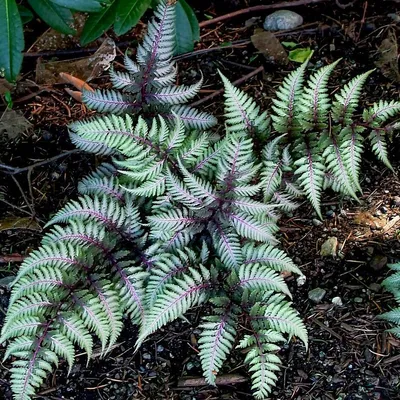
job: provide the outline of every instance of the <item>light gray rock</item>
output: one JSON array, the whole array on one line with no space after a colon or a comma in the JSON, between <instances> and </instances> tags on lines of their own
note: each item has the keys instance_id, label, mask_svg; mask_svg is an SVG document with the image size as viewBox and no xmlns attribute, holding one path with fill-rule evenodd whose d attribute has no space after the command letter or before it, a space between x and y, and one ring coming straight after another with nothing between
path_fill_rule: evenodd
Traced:
<instances>
[{"instance_id":1,"label":"light gray rock","mask_svg":"<svg viewBox=\"0 0 400 400\"><path fill-rule=\"evenodd\" d=\"M387 264L388 260L387 257L381 254L377 254L372 257L370 262L370 266L373 270L378 271L382 270Z\"/></svg>"},{"instance_id":2,"label":"light gray rock","mask_svg":"<svg viewBox=\"0 0 400 400\"><path fill-rule=\"evenodd\" d=\"M337 253L338 241L337 237L329 237L322 245L321 247L320 254L322 257L336 257Z\"/></svg>"},{"instance_id":3,"label":"light gray rock","mask_svg":"<svg viewBox=\"0 0 400 400\"><path fill-rule=\"evenodd\" d=\"M373 283L369 285L369 289L372 291L377 293L381 291L382 288L380 284L376 283Z\"/></svg>"},{"instance_id":4,"label":"light gray rock","mask_svg":"<svg viewBox=\"0 0 400 400\"><path fill-rule=\"evenodd\" d=\"M332 304L336 305L337 306L342 306L343 304L342 300L341 298L337 296L338 297L334 297L332 300Z\"/></svg>"},{"instance_id":5,"label":"light gray rock","mask_svg":"<svg viewBox=\"0 0 400 400\"><path fill-rule=\"evenodd\" d=\"M321 288L315 288L308 292L308 298L313 302L318 304L319 303L322 301L326 294L326 290Z\"/></svg>"},{"instance_id":6,"label":"light gray rock","mask_svg":"<svg viewBox=\"0 0 400 400\"><path fill-rule=\"evenodd\" d=\"M279 10L267 16L263 26L265 30L270 31L286 30L295 28L303 23L303 17L295 12L287 10Z\"/></svg>"},{"instance_id":7,"label":"light gray rock","mask_svg":"<svg viewBox=\"0 0 400 400\"><path fill-rule=\"evenodd\" d=\"M304 285L306 282L306 276L304 275L300 275L297 279L296 281L298 286L300 287Z\"/></svg>"}]
</instances>

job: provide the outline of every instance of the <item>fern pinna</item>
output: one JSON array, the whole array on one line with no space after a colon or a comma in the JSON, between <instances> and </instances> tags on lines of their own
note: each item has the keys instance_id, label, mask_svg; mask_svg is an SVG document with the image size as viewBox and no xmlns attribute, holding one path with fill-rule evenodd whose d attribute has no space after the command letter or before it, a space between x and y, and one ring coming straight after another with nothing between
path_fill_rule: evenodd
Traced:
<instances>
[{"instance_id":1,"label":"fern pinna","mask_svg":"<svg viewBox=\"0 0 400 400\"><path fill-rule=\"evenodd\" d=\"M298 190L289 182L270 196L262 193L265 183L265 172L280 155L268 145L263 153L273 158L263 162L253 148L255 138L269 136L268 120L251 99L235 88L223 77L226 88L227 136L220 138L204 131L216 123L212 116L181 104L194 96L201 85L175 87L174 83L176 71L172 62L174 35L174 1L161 1L149 26L144 42L138 49L135 62L125 57L126 72L111 71L111 79L116 90L83 93L87 105L110 115L72 124L71 139L80 148L98 154L111 156L113 162L101 165L78 185L81 197L68 203L47 225L51 228L43 239L42 245L25 260L14 282L8 310L0 342L9 341L5 357L12 357L11 384L15 400L30 399L62 357L72 367L76 350L82 348L90 360L94 339L99 341L105 354L116 341L123 326L123 316L127 315L140 327L137 348L155 331L197 305L208 303L209 312L201 324L199 355L207 383L215 384L215 376L235 346L246 350L245 363L249 365L255 397L266 398L278 379L280 343L295 335L307 344L307 333L303 323L287 299L290 293L280 271L300 272L287 255L275 245L279 212L295 206L291 199Z\"/></svg>"}]
</instances>

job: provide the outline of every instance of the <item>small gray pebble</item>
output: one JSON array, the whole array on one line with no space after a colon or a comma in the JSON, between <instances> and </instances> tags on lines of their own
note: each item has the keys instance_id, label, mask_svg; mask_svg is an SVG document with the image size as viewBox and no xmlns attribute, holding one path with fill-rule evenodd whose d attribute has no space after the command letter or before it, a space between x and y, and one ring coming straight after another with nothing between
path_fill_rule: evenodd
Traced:
<instances>
[{"instance_id":1,"label":"small gray pebble","mask_svg":"<svg viewBox=\"0 0 400 400\"><path fill-rule=\"evenodd\" d=\"M356 297L353 299L355 303L362 303L363 301L364 300L360 297Z\"/></svg>"},{"instance_id":2,"label":"small gray pebble","mask_svg":"<svg viewBox=\"0 0 400 400\"><path fill-rule=\"evenodd\" d=\"M335 216L335 212L333 210L329 210L326 212L326 216L329 218L334 218Z\"/></svg>"},{"instance_id":3,"label":"small gray pebble","mask_svg":"<svg viewBox=\"0 0 400 400\"><path fill-rule=\"evenodd\" d=\"M374 292L380 292L381 288L381 285L376 283L373 283L369 285L369 289Z\"/></svg>"},{"instance_id":4,"label":"small gray pebble","mask_svg":"<svg viewBox=\"0 0 400 400\"><path fill-rule=\"evenodd\" d=\"M144 358L142 359L149 360L151 359L151 355L148 353L143 353L142 357Z\"/></svg>"},{"instance_id":5,"label":"small gray pebble","mask_svg":"<svg viewBox=\"0 0 400 400\"><path fill-rule=\"evenodd\" d=\"M323 222L318 219L314 218L312 221L313 225L315 226L319 226L323 225Z\"/></svg>"},{"instance_id":6,"label":"small gray pebble","mask_svg":"<svg viewBox=\"0 0 400 400\"><path fill-rule=\"evenodd\" d=\"M164 351L164 347L162 345L158 345L157 348L157 352L163 352Z\"/></svg>"},{"instance_id":7,"label":"small gray pebble","mask_svg":"<svg viewBox=\"0 0 400 400\"><path fill-rule=\"evenodd\" d=\"M343 303L341 298L337 296L336 298L335 296L332 300L332 304L333 304L337 306L343 306Z\"/></svg>"},{"instance_id":8,"label":"small gray pebble","mask_svg":"<svg viewBox=\"0 0 400 400\"><path fill-rule=\"evenodd\" d=\"M311 301L315 303L319 303L322 301L326 294L326 290L321 288L315 288L308 292L308 297Z\"/></svg>"},{"instance_id":9,"label":"small gray pebble","mask_svg":"<svg viewBox=\"0 0 400 400\"><path fill-rule=\"evenodd\" d=\"M291 29L303 24L303 17L295 12L287 10L279 10L267 16L263 26L265 30L270 31L286 30Z\"/></svg>"}]
</instances>

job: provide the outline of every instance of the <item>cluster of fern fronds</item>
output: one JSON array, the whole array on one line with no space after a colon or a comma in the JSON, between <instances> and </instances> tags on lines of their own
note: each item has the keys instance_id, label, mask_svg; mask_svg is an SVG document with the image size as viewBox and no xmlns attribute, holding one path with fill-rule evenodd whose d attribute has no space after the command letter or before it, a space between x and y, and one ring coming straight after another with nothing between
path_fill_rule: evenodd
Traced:
<instances>
[{"instance_id":1,"label":"cluster of fern fronds","mask_svg":"<svg viewBox=\"0 0 400 400\"><path fill-rule=\"evenodd\" d=\"M9 340L6 357L14 357L11 382L15 399L30 399L62 357L72 368L76 348L82 348L90 359L94 337L100 340L103 352L107 352L118 338L123 326L123 316L127 314L140 329L136 348L154 332L196 306L207 303L210 313L203 318L199 342L199 355L206 380L212 385L224 362L236 346L245 350L255 397L261 399L268 397L277 380L280 362L277 355L282 343L297 335L307 346L307 333L304 325L289 301L290 292L280 272L301 273L288 256L277 247L278 219L281 212L291 212L296 206L296 198L305 194L320 215L321 191L328 186L354 198L359 187L359 175L364 133L368 131L373 150L389 166L385 140L396 126L385 122L400 110L400 103L381 102L364 111L361 123L354 122L362 85L369 73L357 77L339 91L331 106L328 94L328 78L336 63L314 72L307 85L303 85L306 63L284 80L273 104L272 125L277 134L271 135L270 119L249 96L236 88L221 74L225 89L225 135L207 132L216 122L215 117L182 104L196 96L202 82L189 86L175 86L176 69L171 60L174 48L174 2L161 1L142 44L137 49L136 62L125 56L126 72L110 71L115 91L84 92L84 100L89 107L110 114L71 124L71 139L80 149L112 157L111 162L102 165L79 184L80 197L68 203L47 225L52 227L43 239L42 245L25 260L14 282L8 311L0 341Z\"/></svg>"}]
</instances>

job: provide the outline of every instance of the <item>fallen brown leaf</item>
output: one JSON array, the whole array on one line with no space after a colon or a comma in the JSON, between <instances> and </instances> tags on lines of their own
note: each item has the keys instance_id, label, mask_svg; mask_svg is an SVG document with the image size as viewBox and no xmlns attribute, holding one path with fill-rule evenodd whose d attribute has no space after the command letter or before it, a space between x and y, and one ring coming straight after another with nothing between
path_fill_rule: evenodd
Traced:
<instances>
[{"instance_id":1,"label":"fallen brown leaf","mask_svg":"<svg viewBox=\"0 0 400 400\"><path fill-rule=\"evenodd\" d=\"M267 58L267 60L280 64L285 65L289 62L287 54L285 50L279 41L273 33L268 31L260 30L256 30L254 35L251 36L251 40L256 49Z\"/></svg>"}]
</instances>

